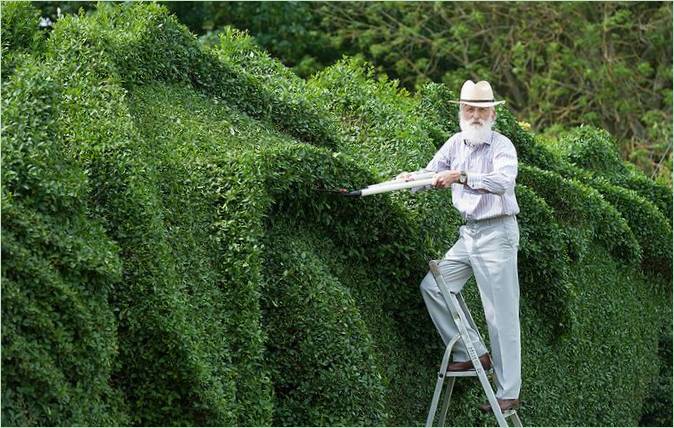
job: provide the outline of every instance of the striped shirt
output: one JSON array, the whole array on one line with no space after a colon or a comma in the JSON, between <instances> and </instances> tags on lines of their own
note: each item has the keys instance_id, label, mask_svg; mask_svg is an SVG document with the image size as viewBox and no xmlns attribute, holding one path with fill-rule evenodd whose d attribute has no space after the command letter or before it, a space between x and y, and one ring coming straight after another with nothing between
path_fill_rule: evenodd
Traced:
<instances>
[{"instance_id":1,"label":"striped shirt","mask_svg":"<svg viewBox=\"0 0 674 428\"><path fill-rule=\"evenodd\" d=\"M466 171L467 177L467 184L452 183L451 187L453 204L465 220L482 220L507 215L515 215L519 213L519 208L514 191L518 167L516 150L509 138L493 130L490 139L482 144L471 144L466 141L461 132L454 135L443 145L424 169L427 172L438 172L446 170Z\"/></svg>"}]
</instances>

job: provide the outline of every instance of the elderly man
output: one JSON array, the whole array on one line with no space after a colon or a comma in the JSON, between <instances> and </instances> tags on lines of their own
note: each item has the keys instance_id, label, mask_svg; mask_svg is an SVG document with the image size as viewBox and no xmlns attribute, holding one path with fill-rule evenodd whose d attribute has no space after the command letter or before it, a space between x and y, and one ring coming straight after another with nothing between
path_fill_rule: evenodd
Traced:
<instances>
[{"instance_id":1,"label":"elderly man","mask_svg":"<svg viewBox=\"0 0 674 428\"><path fill-rule=\"evenodd\" d=\"M502 410L518 408L521 383L521 364L517 254L519 246L519 230L516 216L519 212L514 190L517 173L517 152L508 138L492 129L496 117L495 106L505 101L495 101L490 84L484 80L476 83L469 80L464 83L459 101L460 107L459 116L461 132L454 135L442 146L422 172L436 172L432 185L438 188L451 188L453 204L466 222L459 230L459 239L443 258L443 270L450 292L459 293L471 275L475 275L486 317L492 353L492 359L474 329L469 330L482 364L487 370L493 364L495 370L498 402ZM458 331L434 278L430 271L422 281L420 288L429 313L445 344L457 335ZM464 344L459 340L454 349L454 362L448 366L448 371L474 370ZM412 181L415 174L403 173L398 176ZM482 410L489 411L491 406L487 403L481 406Z\"/></svg>"}]
</instances>

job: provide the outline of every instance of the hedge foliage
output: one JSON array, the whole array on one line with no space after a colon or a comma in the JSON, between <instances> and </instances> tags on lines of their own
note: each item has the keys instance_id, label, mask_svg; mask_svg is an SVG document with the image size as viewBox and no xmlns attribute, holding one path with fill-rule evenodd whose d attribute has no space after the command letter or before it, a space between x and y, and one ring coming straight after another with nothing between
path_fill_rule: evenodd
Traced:
<instances>
[{"instance_id":1,"label":"hedge foliage","mask_svg":"<svg viewBox=\"0 0 674 428\"><path fill-rule=\"evenodd\" d=\"M440 257L455 240L461 220L452 208L450 192L398 193L354 200L344 199L324 189L355 188L422 167L457 126L456 111L445 102L455 95L443 85L429 85L415 97L386 79L375 79L369 65L347 58L308 81L300 80L235 29L225 33L212 48L204 48L160 6L143 4L103 5L91 16L72 16L60 20L47 40L45 56L28 55L9 78L3 77L2 264L2 418L8 425L417 425L425 418L442 347L417 288L430 259ZM528 424L567 424L626 425L661 416L646 404L663 393L668 366L660 363L667 336L661 327L671 301L671 263L663 233L672 233L661 203L650 200L658 191L636 193L594 171L573 164L523 131L506 108L499 111L498 130L510 137L520 153L520 213L524 399L535 404L521 412ZM460 383L450 422L459 425L494 423L475 409L482 398L477 383ZM470 307L479 307L479 297L472 281L464 290ZM655 226L646 231L636 220L645 217ZM484 316L473 311L484 331Z\"/></svg>"},{"instance_id":2,"label":"hedge foliage","mask_svg":"<svg viewBox=\"0 0 674 428\"><path fill-rule=\"evenodd\" d=\"M23 2L8 2L2 9L2 24L1 33L3 54L23 52L30 53L38 53L43 48L44 36L40 31L38 24L40 16L40 12L30 5Z\"/></svg>"},{"instance_id":3,"label":"hedge foliage","mask_svg":"<svg viewBox=\"0 0 674 428\"><path fill-rule=\"evenodd\" d=\"M597 191L576 181L566 179L553 172L542 170L532 166L523 165L519 168L518 181L534 189L555 209L556 220L568 228L564 236L568 241L569 252L574 261L580 261L584 257L591 242L601 242L610 254L628 264L638 263L641 258L641 249L628 224L615 207L605 201Z\"/></svg>"},{"instance_id":4,"label":"hedge foliage","mask_svg":"<svg viewBox=\"0 0 674 428\"><path fill-rule=\"evenodd\" d=\"M644 173L636 169L633 165L623 161L619 158L618 144L607 131L589 126L581 126L561 135L558 141L553 141L553 146L568 162L593 174L606 179L615 185L636 191L640 195L655 204L671 225L672 217L672 192L668 187L647 178Z\"/></svg>"},{"instance_id":5,"label":"hedge foliage","mask_svg":"<svg viewBox=\"0 0 674 428\"><path fill-rule=\"evenodd\" d=\"M100 219L88 212L86 204L90 190L86 175L67 154L67 143L59 132L56 118L60 109L57 102L59 88L46 70L28 62L10 83L3 82L2 118L11 126L3 127L2 210L2 363L2 415L5 423L26 425L79 424L118 424L126 420L119 391L110 386L118 345L113 307L108 304L108 298L115 285L120 283L122 272L119 247L107 234Z\"/></svg>"}]
</instances>

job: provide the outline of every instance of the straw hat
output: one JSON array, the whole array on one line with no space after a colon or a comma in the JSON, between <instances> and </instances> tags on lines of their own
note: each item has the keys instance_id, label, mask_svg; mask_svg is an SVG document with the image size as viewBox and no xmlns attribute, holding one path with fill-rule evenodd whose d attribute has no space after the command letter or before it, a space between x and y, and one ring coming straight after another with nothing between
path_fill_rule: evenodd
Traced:
<instances>
[{"instance_id":1,"label":"straw hat","mask_svg":"<svg viewBox=\"0 0 674 428\"><path fill-rule=\"evenodd\" d=\"M491 85L486 81L479 81L477 84L470 80L467 80L462 87L459 101L449 101L453 103L465 104L478 107L490 107L505 103L504 99L500 101L495 101Z\"/></svg>"}]
</instances>

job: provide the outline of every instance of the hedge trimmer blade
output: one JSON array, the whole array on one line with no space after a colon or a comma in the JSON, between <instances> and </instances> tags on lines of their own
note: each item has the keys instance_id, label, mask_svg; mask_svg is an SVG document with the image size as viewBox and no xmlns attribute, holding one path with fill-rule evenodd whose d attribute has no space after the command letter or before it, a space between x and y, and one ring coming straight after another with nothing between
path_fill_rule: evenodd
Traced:
<instances>
[{"instance_id":1,"label":"hedge trimmer blade","mask_svg":"<svg viewBox=\"0 0 674 428\"><path fill-rule=\"evenodd\" d=\"M325 193L333 194L341 196L354 197L360 196L359 191L349 191L349 190L345 188L333 189L317 188L316 190L320 192Z\"/></svg>"}]
</instances>

